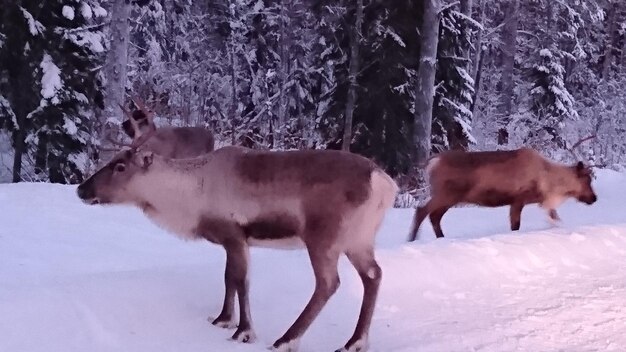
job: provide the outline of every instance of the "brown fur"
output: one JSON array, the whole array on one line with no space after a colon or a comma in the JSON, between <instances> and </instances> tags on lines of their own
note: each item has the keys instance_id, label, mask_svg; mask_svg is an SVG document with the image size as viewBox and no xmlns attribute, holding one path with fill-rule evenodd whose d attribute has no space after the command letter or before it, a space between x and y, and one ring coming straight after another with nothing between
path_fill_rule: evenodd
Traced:
<instances>
[{"instance_id":1,"label":"brown fur","mask_svg":"<svg viewBox=\"0 0 626 352\"><path fill-rule=\"evenodd\" d=\"M235 165L237 173L244 180L257 184L292 182L297 181L302 187L302 191L306 192L310 186L322 187L329 187L335 190L339 189L344 199L353 205L358 205L370 197L368 188L371 173L377 167L370 160L363 158L347 158L345 153L320 153L314 150L292 151L275 154L269 154L257 151L249 151L239 158Z\"/></svg>"},{"instance_id":2,"label":"brown fur","mask_svg":"<svg viewBox=\"0 0 626 352\"><path fill-rule=\"evenodd\" d=\"M244 234L248 237L259 239L277 239L289 237L294 237L301 232L299 219L289 214L281 213L269 213L250 222L242 227Z\"/></svg>"},{"instance_id":3,"label":"brown fur","mask_svg":"<svg viewBox=\"0 0 626 352\"><path fill-rule=\"evenodd\" d=\"M532 149L522 148L518 150L477 152L451 151L442 153L432 158L429 165L429 181L431 189L431 200L425 205L416 209L413 225L409 237L410 241L415 240L421 223L429 214L437 237L443 237L440 222L444 214L452 207L460 203L468 203L486 207L511 206L511 230L518 230L520 225L520 214L525 205L538 203L547 210L551 219L558 219L555 208L564 198L571 197L588 204L595 202L596 196L591 186L590 170L580 163L570 166L557 164L548 160Z\"/></svg>"},{"instance_id":4,"label":"brown fur","mask_svg":"<svg viewBox=\"0 0 626 352\"><path fill-rule=\"evenodd\" d=\"M248 301L248 247L257 245L278 248L297 246L306 248L315 274L315 289L308 304L290 327L274 344L277 349L295 345L339 286L337 267L339 256L344 253L359 273L364 287L362 305L353 335L345 345L346 349L366 348L369 328L383 272L374 259L374 238L387 209L391 207L398 188L393 180L366 158L347 152L322 150L267 152L238 147L225 147L193 159L177 159L165 158L146 151L126 151L118 154L105 166L78 187L78 196L88 203L133 204L141 208L154 221L170 231L188 238L202 238L222 246L226 251L225 292L222 312L211 322L222 327L233 327L235 292L239 298L239 325L232 338L249 343L254 340Z\"/></svg>"},{"instance_id":5,"label":"brown fur","mask_svg":"<svg viewBox=\"0 0 626 352\"><path fill-rule=\"evenodd\" d=\"M126 135L133 139L133 143L138 143L140 139L150 133L154 134L143 143L142 149L154 152L156 154L171 158L193 158L210 152L214 150L214 136L212 132L202 127L163 127L157 128L153 120L153 113L150 111L136 110L131 113L121 106L127 118L122 124L122 129ZM144 109L148 109L142 103L138 104Z\"/></svg>"},{"instance_id":6,"label":"brown fur","mask_svg":"<svg viewBox=\"0 0 626 352\"><path fill-rule=\"evenodd\" d=\"M210 152L214 150L214 136L209 130L199 127L161 127L156 130L155 135L146 142L142 147L143 150L148 150L152 151L156 154L171 158L181 159L186 158L193 158Z\"/></svg>"}]
</instances>

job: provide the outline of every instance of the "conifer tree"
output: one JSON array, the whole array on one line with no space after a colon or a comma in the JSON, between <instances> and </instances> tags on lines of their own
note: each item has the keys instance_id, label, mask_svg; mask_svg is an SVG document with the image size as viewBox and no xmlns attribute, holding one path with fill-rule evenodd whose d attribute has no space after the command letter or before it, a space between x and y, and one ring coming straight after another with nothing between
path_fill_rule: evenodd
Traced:
<instances>
[{"instance_id":1,"label":"conifer tree","mask_svg":"<svg viewBox=\"0 0 626 352\"><path fill-rule=\"evenodd\" d=\"M0 31L5 36L5 42L0 49L2 97L2 115L5 122L3 126L11 131L15 151L13 173L13 182L19 182L25 177L30 180L42 180L61 183L82 181L82 172L88 163L87 146L92 143L90 119L95 107L102 107L101 87L98 72L105 45L98 20L106 15L106 11L95 1L58 0L41 2L21 1L7 1L2 8Z\"/></svg>"}]
</instances>

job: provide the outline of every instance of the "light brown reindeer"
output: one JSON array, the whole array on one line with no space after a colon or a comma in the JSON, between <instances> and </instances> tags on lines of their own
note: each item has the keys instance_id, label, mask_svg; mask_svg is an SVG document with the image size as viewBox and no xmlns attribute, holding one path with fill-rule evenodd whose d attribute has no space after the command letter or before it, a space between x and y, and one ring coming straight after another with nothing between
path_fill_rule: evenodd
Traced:
<instances>
[{"instance_id":1,"label":"light brown reindeer","mask_svg":"<svg viewBox=\"0 0 626 352\"><path fill-rule=\"evenodd\" d=\"M533 149L521 148L516 150L502 151L469 152L461 151L448 151L438 154L430 159L426 168L431 190L431 199L423 206L417 206L408 239L412 241L416 240L420 225L428 215L437 238L444 237L440 222L443 216L451 207L461 203L467 203L487 207L510 206L510 224L512 232L520 229L523 206L537 203L546 210L551 221L560 221L556 209L565 199L572 198L589 205L597 201L597 197L592 187L591 167L585 165L580 161L573 165L557 164L545 158ZM569 150L575 155L573 149L589 137L580 141Z\"/></svg>"},{"instance_id":2,"label":"light brown reindeer","mask_svg":"<svg viewBox=\"0 0 626 352\"><path fill-rule=\"evenodd\" d=\"M223 308L213 324L223 327L234 327L234 298L237 293L239 305L239 325L232 338L244 342L255 341L248 298L248 266L250 245L276 248L306 248L315 276L315 289L307 305L291 326L272 346L274 351L296 351L301 337L339 287L338 258L344 253L360 275L364 288L361 309L353 335L339 351L367 351L368 335L382 274L374 255L374 239L386 211L392 207L398 188L393 179L368 159L348 152L326 150L262 151L239 147L225 147L194 159L171 159L156 155L152 152L133 149L121 151L112 160L78 187L77 195L87 204L131 204L141 208L148 217L166 229L185 238L204 239L221 246L226 250L225 293Z\"/></svg>"},{"instance_id":3,"label":"light brown reindeer","mask_svg":"<svg viewBox=\"0 0 626 352\"><path fill-rule=\"evenodd\" d=\"M154 113L142 100L136 97L132 97L132 101L139 109L132 112L128 111L124 106L119 105L127 119L122 124L122 128L126 135L133 139L132 143L128 144L113 140L109 135L108 140L114 145L119 147L130 146L132 147L142 145L142 150L149 150L159 155L171 158L192 158L205 154L214 150L214 134L209 130L202 127L161 127L157 128L154 122Z\"/></svg>"}]
</instances>

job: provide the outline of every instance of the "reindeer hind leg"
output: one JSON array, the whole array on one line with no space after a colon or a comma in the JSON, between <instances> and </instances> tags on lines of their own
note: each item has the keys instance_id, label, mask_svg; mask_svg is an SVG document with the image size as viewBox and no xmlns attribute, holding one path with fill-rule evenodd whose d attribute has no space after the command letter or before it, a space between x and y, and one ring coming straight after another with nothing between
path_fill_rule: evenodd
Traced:
<instances>
[{"instance_id":1,"label":"reindeer hind leg","mask_svg":"<svg viewBox=\"0 0 626 352\"><path fill-rule=\"evenodd\" d=\"M441 238L444 237L443 230L442 232L441 225L441 220L443 216L450 208L449 206L444 206L436 209L431 212L429 216L433 227L433 229L437 238Z\"/></svg>"},{"instance_id":2,"label":"reindeer hind leg","mask_svg":"<svg viewBox=\"0 0 626 352\"><path fill-rule=\"evenodd\" d=\"M340 253L330 248L324 248L309 245L307 248L315 276L315 289L307 305L292 325L272 346L273 351L287 352L296 350L301 337L321 311L328 301L338 288L340 283L337 266Z\"/></svg>"},{"instance_id":3,"label":"reindeer hind leg","mask_svg":"<svg viewBox=\"0 0 626 352\"><path fill-rule=\"evenodd\" d=\"M510 205L510 221L511 231L517 231L520 229L521 223L521 215L524 205L524 204L519 203L515 203Z\"/></svg>"},{"instance_id":4,"label":"reindeer hind leg","mask_svg":"<svg viewBox=\"0 0 626 352\"><path fill-rule=\"evenodd\" d=\"M351 250L346 252L346 256L357 271L361 279L364 288L362 302L359 317L353 334L344 347L334 352L349 352L366 351L368 348L368 335L382 277L382 270L375 260L373 247L361 250Z\"/></svg>"},{"instance_id":5,"label":"reindeer hind leg","mask_svg":"<svg viewBox=\"0 0 626 352\"><path fill-rule=\"evenodd\" d=\"M433 199L431 199L423 206L418 206L414 213L413 222L409 233L408 240L409 242L414 241L418 238L419 231L421 224L425 218L429 215L432 210Z\"/></svg>"}]
</instances>

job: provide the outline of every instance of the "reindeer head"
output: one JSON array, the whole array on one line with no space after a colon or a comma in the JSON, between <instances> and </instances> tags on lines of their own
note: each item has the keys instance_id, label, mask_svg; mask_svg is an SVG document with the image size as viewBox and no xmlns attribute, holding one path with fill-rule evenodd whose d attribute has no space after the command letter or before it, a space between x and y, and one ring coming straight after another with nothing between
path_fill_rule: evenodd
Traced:
<instances>
[{"instance_id":1,"label":"reindeer head","mask_svg":"<svg viewBox=\"0 0 626 352\"><path fill-rule=\"evenodd\" d=\"M121 108L127 118L122 124L122 127L125 133L130 137L134 139L138 138L147 133L153 132L156 128L153 120L154 118L154 112L149 108L145 104L142 100L136 97L132 97L131 100L138 109L130 113L124 106L120 105Z\"/></svg>"},{"instance_id":2,"label":"reindeer head","mask_svg":"<svg viewBox=\"0 0 626 352\"><path fill-rule=\"evenodd\" d=\"M150 139L156 130L152 121L152 112L147 109L139 99L132 99L140 109L131 115L124 107L120 105L128 119L122 124L125 131L134 141L130 144L115 141L108 135L109 141L115 145L126 148L118 152L108 163L79 185L77 192L80 199L89 204L123 203L131 201L125 189L128 184L137 174L145 172L152 163L153 155L152 151L140 151L139 148ZM143 126L151 126L147 131Z\"/></svg>"},{"instance_id":3,"label":"reindeer head","mask_svg":"<svg viewBox=\"0 0 626 352\"><path fill-rule=\"evenodd\" d=\"M84 202L91 205L96 204L114 204L127 203L132 201L129 196L127 191L127 187L133 178L148 171L150 165L152 164L154 156L152 152L133 149L132 148L123 150L114 156L112 160L79 185L77 189L77 196Z\"/></svg>"},{"instance_id":4,"label":"reindeer head","mask_svg":"<svg viewBox=\"0 0 626 352\"><path fill-rule=\"evenodd\" d=\"M581 157L576 151L580 144L585 141L595 138L595 135L581 139L568 149L575 159L579 160L570 169L572 170L577 187L575 187L574 195L578 201L591 205L597 201L597 196L594 191L591 184L592 182L593 170L592 168L598 165L587 165L581 161L580 162Z\"/></svg>"},{"instance_id":5,"label":"reindeer head","mask_svg":"<svg viewBox=\"0 0 626 352\"><path fill-rule=\"evenodd\" d=\"M144 143L156 132L156 126L153 121L154 115L153 111L146 106L142 101L136 97L132 97L132 101L139 109L132 112L132 113L120 104L120 108L123 112L127 119L122 124L122 129L124 133L133 139L133 143L129 145L119 141L114 140L109 134L107 138L112 145L120 147L128 146L135 147Z\"/></svg>"},{"instance_id":6,"label":"reindeer head","mask_svg":"<svg viewBox=\"0 0 626 352\"><path fill-rule=\"evenodd\" d=\"M574 195L577 200L586 204L591 205L597 201L597 196L594 191L591 184L592 182L592 171L590 167L585 165L581 160L571 167L571 168L575 177L577 187L574 188Z\"/></svg>"}]
</instances>

